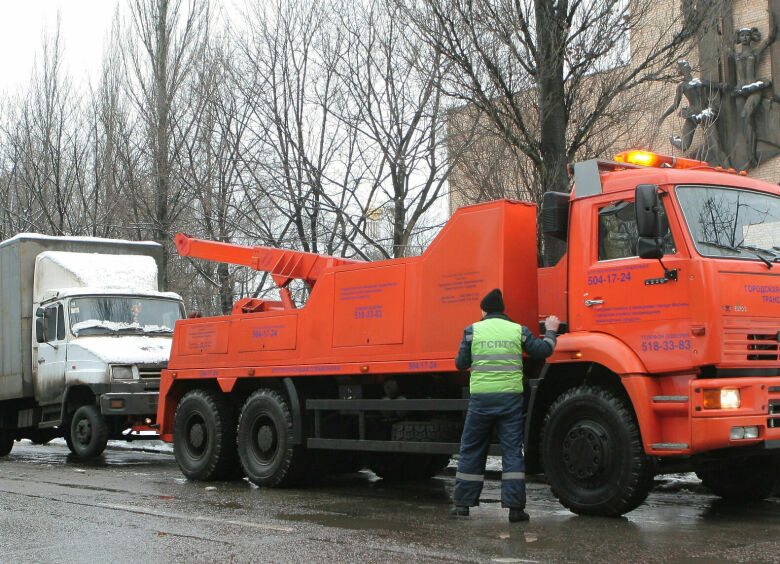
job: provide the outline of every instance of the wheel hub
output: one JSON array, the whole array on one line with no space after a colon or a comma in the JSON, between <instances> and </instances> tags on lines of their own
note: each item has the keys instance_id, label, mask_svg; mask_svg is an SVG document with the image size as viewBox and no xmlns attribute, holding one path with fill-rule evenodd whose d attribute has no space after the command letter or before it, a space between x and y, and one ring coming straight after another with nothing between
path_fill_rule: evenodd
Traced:
<instances>
[{"instance_id":1,"label":"wheel hub","mask_svg":"<svg viewBox=\"0 0 780 564\"><path fill-rule=\"evenodd\" d=\"M607 436L603 429L591 423L585 422L573 426L565 436L562 447L562 454L567 472L574 477L581 480L591 479L598 475L605 467L605 460L607 449Z\"/></svg>"},{"instance_id":2,"label":"wheel hub","mask_svg":"<svg viewBox=\"0 0 780 564\"><path fill-rule=\"evenodd\" d=\"M202 423L196 423L190 427L189 434L189 442L192 447L196 449L201 449L205 442L205 435L206 435L204 427Z\"/></svg>"},{"instance_id":3,"label":"wheel hub","mask_svg":"<svg viewBox=\"0 0 780 564\"><path fill-rule=\"evenodd\" d=\"M258 447L263 454L267 454L274 448L275 438L275 433L274 428L270 425L263 425L259 427L256 438Z\"/></svg>"},{"instance_id":4,"label":"wheel hub","mask_svg":"<svg viewBox=\"0 0 780 564\"><path fill-rule=\"evenodd\" d=\"M88 443L90 439L91 435L91 426L88 420L82 419L77 422L75 430L75 438L81 443Z\"/></svg>"}]
</instances>

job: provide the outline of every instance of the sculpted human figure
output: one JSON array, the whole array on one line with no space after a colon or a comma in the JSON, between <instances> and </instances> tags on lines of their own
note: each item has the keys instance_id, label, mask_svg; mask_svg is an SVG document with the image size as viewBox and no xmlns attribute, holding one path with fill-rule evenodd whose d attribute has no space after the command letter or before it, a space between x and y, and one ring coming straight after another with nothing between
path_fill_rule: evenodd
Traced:
<instances>
[{"instance_id":1,"label":"sculpted human figure","mask_svg":"<svg viewBox=\"0 0 780 564\"><path fill-rule=\"evenodd\" d=\"M763 56L770 44L774 41L776 34L776 26L771 11L769 16L770 26L770 33L765 41L761 42L762 35L756 27L750 28L743 28L736 31L737 43L740 47L739 52L735 51L732 56L735 64L737 79L737 85L735 91L737 110L744 124L749 157L751 166L756 164L756 139L754 114L762 98L763 91L772 85L769 79L761 79L757 77L759 65ZM759 43L754 47L752 43Z\"/></svg>"},{"instance_id":2,"label":"sculpted human figure","mask_svg":"<svg viewBox=\"0 0 780 564\"><path fill-rule=\"evenodd\" d=\"M715 129L713 125L718 115L720 91L724 89L725 85L699 79L693 77L690 63L685 60L679 60L677 64L681 81L677 87L674 101L666 110L658 120L658 126L680 106L683 95L689 104L680 109L679 115L684 118L682 137L670 136L670 143L686 152L691 146L696 128L701 124L706 134L708 149L720 158L721 152Z\"/></svg>"}]
</instances>

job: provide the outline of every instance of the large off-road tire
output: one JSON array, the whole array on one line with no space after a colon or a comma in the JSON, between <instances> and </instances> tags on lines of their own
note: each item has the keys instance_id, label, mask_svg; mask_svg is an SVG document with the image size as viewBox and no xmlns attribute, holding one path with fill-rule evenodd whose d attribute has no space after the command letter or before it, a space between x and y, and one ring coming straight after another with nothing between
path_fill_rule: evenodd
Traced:
<instances>
[{"instance_id":1,"label":"large off-road tire","mask_svg":"<svg viewBox=\"0 0 780 564\"><path fill-rule=\"evenodd\" d=\"M704 485L717 495L725 499L736 502L744 502L762 500L772 495L778 482L778 470L780 470L780 456L761 456L731 461L727 460L721 460L698 467L696 473Z\"/></svg>"},{"instance_id":2,"label":"large off-road tire","mask_svg":"<svg viewBox=\"0 0 780 564\"><path fill-rule=\"evenodd\" d=\"M217 392L199 389L195 389L186 393L179 402L174 416L173 437L175 458L183 474L189 479L206 481L235 478L240 470L236 446L236 409L227 397Z\"/></svg>"},{"instance_id":3,"label":"large off-road tire","mask_svg":"<svg viewBox=\"0 0 780 564\"><path fill-rule=\"evenodd\" d=\"M541 450L544 471L550 483L552 491L562 504L574 513L605 516L617 516L633 510L644 501L652 488L656 465L655 460L645 455L639 429L628 402L607 390L592 386L581 386L566 391L551 406L543 425Z\"/></svg>"},{"instance_id":4,"label":"large off-road tire","mask_svg":"<svg viewBox=\"0 0 780 564\"><path fill-rule=\"evenodd\" d=\"M14 443L14 437L12 433L6 430L0 430L0 457L7 456L12 450Z\"/></svg>"},{"instance_id":5,"label":"large off-road tire","mask_svg":"<svg viewBox=\"0 0 780 564\"><path fill-rule=\"evenodd\" d=\"M81 458L89 458L99 456L104 450L108 441L109 429L106 421L96 405L89 404L79 407L74 413L70 423L70 441L69 446L74 454Z\"/></svg>"},{"instance_id":6,"label":"large off-road tire","mask_svg":"<svg viewBox=\"0 0 780 564\"><path fill-rule=\"evenodd\" d=\"M304 482L316 477L310 474L314 471L305 446L293 444L293 420L287 400L279 393L270 389L260 389L253 393L246 401L241 411L238 429L238 450L241 464L248 479L255 484L264 487L289 486Z\"/></svg>"}]
</instances>

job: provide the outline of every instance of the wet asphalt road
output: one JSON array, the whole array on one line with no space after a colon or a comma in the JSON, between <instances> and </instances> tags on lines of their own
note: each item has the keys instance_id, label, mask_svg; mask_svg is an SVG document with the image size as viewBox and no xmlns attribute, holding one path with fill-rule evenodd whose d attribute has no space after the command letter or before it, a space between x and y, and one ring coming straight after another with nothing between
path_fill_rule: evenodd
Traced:
<instances>
[{"instance_id":1,"label":"wet asphalt road","mask_svg":"<svg viewBox=\"0 0 780 564\"><path fill-rule=\"evenodd\" d=\"M480 504L468 520L450 520L447 516L454 477L447 475L411 485L387 484L368 472L336 477L309 489L265 490L241 482L197 483L184 479L170 454L111 449L91 464L72 459L64 445L36 446L17 442L12 453L0 461L0 562L360 562L652 562L699 563L718 562L780 562L780 502L778 498L741 507L727 506L692 483L660 485L643 506L620 519L577 517L559 506L543 483L529 483L530 523L509 524L499 502L499 482L488 480Z\"/></svg>"}]
</instances>

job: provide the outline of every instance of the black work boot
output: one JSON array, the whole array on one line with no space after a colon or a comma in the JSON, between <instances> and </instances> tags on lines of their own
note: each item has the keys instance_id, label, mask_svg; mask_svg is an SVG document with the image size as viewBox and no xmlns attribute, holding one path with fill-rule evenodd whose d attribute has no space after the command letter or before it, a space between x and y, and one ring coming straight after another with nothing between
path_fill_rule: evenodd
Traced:
<instances>
[{"instance_id":1,"label":"black work boot","mask_svg":"<svg viewBox=\"0 0 780 564\"><path fill-rule=\"evenodd\" d=\"M529 514L525 512L523 508L509 508L509 522L521 522L530 520Z\"/></svg>"},{"instance_id":2,"label":"black work boot","mask_svg":"<svg viewBox=\"0 0 780 564\"><path fill-rule=\"evenodd\" d=\"M456 518L461 517L469 517L469 507L463 506L454 505L449 511L449 515Z\"/></svg>"}]
</instances>

